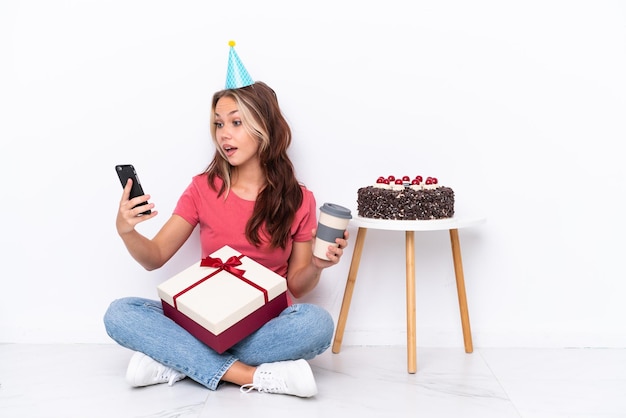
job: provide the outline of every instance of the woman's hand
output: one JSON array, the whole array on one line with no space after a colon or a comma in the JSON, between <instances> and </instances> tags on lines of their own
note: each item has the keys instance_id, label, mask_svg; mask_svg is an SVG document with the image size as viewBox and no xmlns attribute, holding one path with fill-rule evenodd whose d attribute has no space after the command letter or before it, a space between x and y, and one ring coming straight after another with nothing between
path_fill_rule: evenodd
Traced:
<instances>
[{"instance_id":1,"label":"woman's hand","mask_svg":"<svg viewBox=\"0 0 626 418\"><path fill-rule=\"evenodd\" d=\"M145 195L129 199L132 186L132 180L129 179L123 190L123 193L120 202L116 220L116 226L119 236L132 232L138 223L148 220L156 216L158 212L153 210L154 204L150 203L136 207L135 206L147 201L150 199L150 195ZM147 210L152 210L151 213L146 215L141 213Z\"/></svg>"},{"instance_id":2,"label":"woman's hand","mask_svg":"<svg viewBox=\"0 0 626 418\"><path fill-rule=\"evenodd\" d=\"M330 260L326 260L313 256L312 258L312 262L314 266L320 269L326 268L336 264L340 261L344 249L348 246L348 242L349 234L347 230L344 233L344 238L338 238L334 241L338 246L329 245L326 253L326 257ZM316 230L312 231L313 238L312 242L315 242Z\"/></svg>"}]
</instances>

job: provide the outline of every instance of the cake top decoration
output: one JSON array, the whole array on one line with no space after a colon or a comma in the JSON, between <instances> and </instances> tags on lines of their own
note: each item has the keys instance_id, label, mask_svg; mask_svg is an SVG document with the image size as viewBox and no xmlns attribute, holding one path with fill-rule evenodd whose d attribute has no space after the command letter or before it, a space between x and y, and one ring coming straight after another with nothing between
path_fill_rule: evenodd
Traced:
<instances>
[{"instance_id":1,"label":"cake top decoration","mask_svg":"<svg viewBox=\"0 0 626 418\"><path fill-rule=\"evenodd\" d=\"M406 187L409 187L414 190L434 189L439 188L438 179L435 177L426 177L425 179L420 174L412 178L406 175L399 177L392 175L388 176L379 176L373 186L377 188L396 190L401 190Z\"/></svg>"},{"instance_id":2,"label":"cake top decoration","mask_svg":"<svg viewBox=\"0 0 626 418\"><path fill-rule=\"evenodd\" d=\"M244 66L234 48L236 44L234 40L230 40L228 44L230 48L229 53L225 89L233 89L245 87L255 83Z\"/></svg>"}]
</instances>

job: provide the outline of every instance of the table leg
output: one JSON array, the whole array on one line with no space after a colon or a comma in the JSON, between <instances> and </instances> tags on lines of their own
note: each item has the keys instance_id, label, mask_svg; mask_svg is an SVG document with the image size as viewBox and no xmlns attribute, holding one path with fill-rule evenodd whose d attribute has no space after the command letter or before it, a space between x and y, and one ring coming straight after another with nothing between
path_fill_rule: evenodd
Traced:
<instances>
[{"instance_id":1,"label":"table leg","mask_svg":"<svg viewBox=\"0 0 626 418\"><path fill-rule=\"evenodd\" d=\"M415 283L415 254L414 231L406 231L406 298L407 320L407 349L408 373L416 373L417 366L416 359L416 306Z\"/></svg>"},{"instance_id":2,"label":"table leg","mask_svg":"<svg viewBox=\"0 0 626 418\"><path fill-rule=\"evenodd\" d=\"M332 349L333 354L339 353L341 346L349 309L354 288L363 248L367 230L367 228L359 227L357 233L355 243L355 247L352 258L348 276L344 293L343 299Z\"/></svg>"},{"instance_id":3,"label":"table leg","mask_svg":"<svg viewBox=\"0 0 626 418\"><path fill-rule=\"evenodd\" d=\"M473 353L473 347L470 324L468 307L465 286L459 238L458 229L449 229L454 265L456 280L462 327L465 349L466 353Z\"/></svg>"}]
</instances>

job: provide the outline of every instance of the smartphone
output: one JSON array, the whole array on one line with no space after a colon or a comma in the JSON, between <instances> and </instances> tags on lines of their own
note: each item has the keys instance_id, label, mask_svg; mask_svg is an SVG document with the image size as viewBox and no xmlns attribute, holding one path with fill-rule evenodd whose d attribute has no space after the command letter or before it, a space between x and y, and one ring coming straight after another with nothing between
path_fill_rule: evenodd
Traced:
<instances>
[{"instance_id":1,"label":"smartphone","mask_svg":"<svg viewBox=\"0 0 626 418\"><path fill-rule=\"evenodd\" d=\"M142 187L136 172L134 166L130 164L122 164L120 165L116 165L116 171L122 186L125 187L127 183L128 179L132 179L133 183L130 193L130 199L136 197L141 196L145 194ZM147 210L139 214L141 215L146 215L151 213L151 210ZM146 205L148 202L144 202L134 207L142 205Z\"/></svg>"}]
</instances>

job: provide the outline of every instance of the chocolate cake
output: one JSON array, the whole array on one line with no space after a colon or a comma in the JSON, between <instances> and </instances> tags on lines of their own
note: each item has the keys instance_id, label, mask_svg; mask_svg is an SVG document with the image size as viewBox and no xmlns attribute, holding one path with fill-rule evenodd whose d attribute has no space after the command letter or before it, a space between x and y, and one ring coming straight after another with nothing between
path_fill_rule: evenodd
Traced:
<instances>
[{"instance_id":1,"label":"chocolate cake","mask_svg":"<svg viewBox=\"0 0 626 418\"><path fill-rule=\"evenodd\" d=\"M377 219L396 220L425 220L451 218L454 214L454 192L450 187L440 186L437 179L433 177L427 177L425 182L421 176L417 176L412 180L407 176L396 179L394 175L386 178L380 176L375 185L359 188L357 194L357 212L360 217Z\"/></svg>"}]
</instances>

